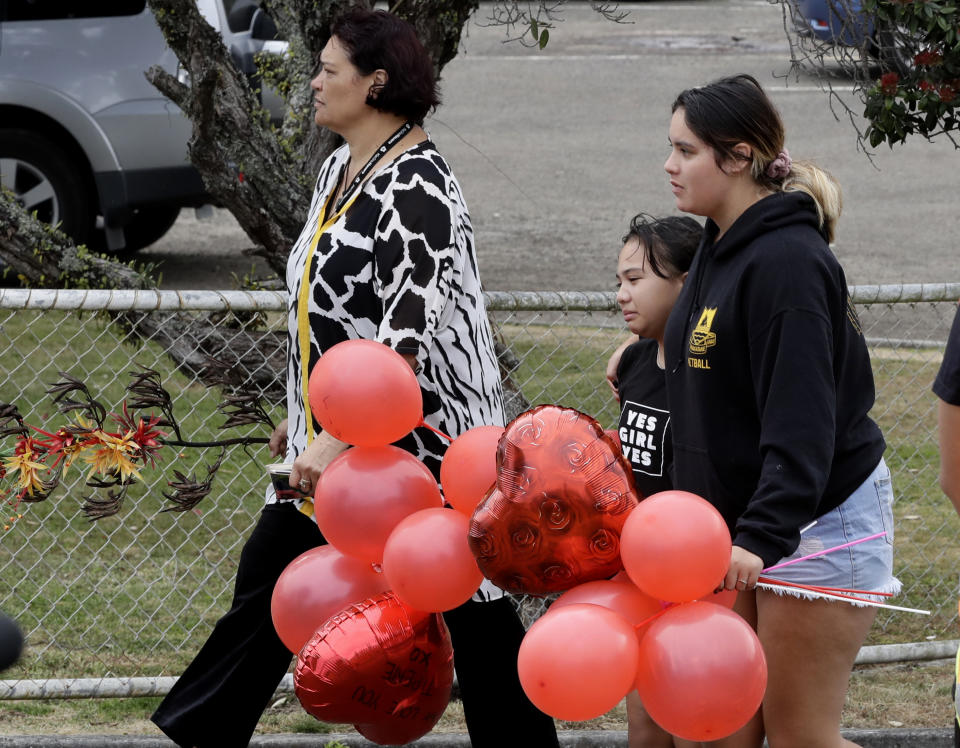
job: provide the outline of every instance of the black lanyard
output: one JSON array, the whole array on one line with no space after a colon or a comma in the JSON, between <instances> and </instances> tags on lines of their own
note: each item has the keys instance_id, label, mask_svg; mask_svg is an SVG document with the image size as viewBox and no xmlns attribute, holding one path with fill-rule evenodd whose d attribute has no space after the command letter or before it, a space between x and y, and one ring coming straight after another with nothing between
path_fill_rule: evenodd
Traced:
<instances>
[{"instance_id":1,"label":"black lanyard","mask_svg":"<svg viewBox=\"0 0 960 748\"><path fill-rule=\"evenodd\" d=\"M384 142L374 153L362 168L361 168L335 205L335 213L339 212L376 164L381 160L385 153L412 129L412 123L406 122L391 135ZM346 173L348 162L344 167Z\"/></svg>"}]
</instances>

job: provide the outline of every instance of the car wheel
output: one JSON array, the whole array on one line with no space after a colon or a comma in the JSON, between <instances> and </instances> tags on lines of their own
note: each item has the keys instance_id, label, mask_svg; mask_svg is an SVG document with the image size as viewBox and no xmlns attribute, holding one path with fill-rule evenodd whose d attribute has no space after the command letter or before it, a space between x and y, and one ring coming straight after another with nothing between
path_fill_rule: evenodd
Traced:
<instances>
[{"instance_id":1,"label":"car wheel","mask_svg":"<svg viewBox=\"0 0 960 748\"><path fill-rule=\"evenodd\" d=\"M135 251L151 245L164 236L175 223L180 212L180 206L160 205L151 205L137 209L132 220L124 226L125 246L124 251Z\"/></svg>"},{"instance_id":2,"label":"car wheel","mask_svg":"<svg viewBox=\"0 0 960 748\"><path fill-rule=\"evenodd\" d=\"M78 244L86 243L94 224L94 214L90 203L89 190L85 188L80 167L56 143L41 135L18 129L0 129L0 185L13 192L20 204L30 213L35 213L38 220L57 226Z\"/></svg>"}]
</instances>

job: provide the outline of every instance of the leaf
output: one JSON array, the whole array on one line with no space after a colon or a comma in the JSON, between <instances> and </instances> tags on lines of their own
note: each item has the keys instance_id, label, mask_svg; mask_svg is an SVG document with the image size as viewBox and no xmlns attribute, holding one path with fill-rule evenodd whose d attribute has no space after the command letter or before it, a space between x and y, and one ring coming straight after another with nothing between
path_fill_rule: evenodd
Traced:
<instances>
[{"instance_id":1,"label":"leaf","mask_svg":"<svg viewBox=\"0 0 960 748\"><path fill-rule=\"evenodd\" d=\"M535 18L530 18L530 32L533 39L537 40L539 36L539 31L538 24Z\"/></svg>"},{"instance_id":2,"label":"leaf","mask_svg":"<svg viewBox=\"0 0 960 748\"><path fill-rule=\"evenodd\" d=\"M539 49L543 49L547 46L549 39L549 30L544 28L540 35L539 42Z\"/></svg>"}]
</instances>

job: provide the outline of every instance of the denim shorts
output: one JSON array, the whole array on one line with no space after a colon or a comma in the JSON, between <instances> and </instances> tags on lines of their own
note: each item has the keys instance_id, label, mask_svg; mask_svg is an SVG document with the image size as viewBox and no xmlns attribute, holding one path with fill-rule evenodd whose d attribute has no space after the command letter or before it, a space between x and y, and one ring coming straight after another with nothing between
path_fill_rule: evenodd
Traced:
<instances>
[{"instance_id":1,"label":"denim shorts","mask_svg":"<svg viewBox=\"0 0 960 748\"><path fill-rule=\"evenodd\" d=\"M894 532L892 506L893 496L890 473L882 458L874 471L841 505L818 518L814 525L802 533L799 547L792 555L781 559L778 563L802 557L885 531L884 536L769 572L764 576L800 584L874 591L897 594L902 584L892 574ZM779 588L775 592L807 597L802 590ZM884 598L862 594L866 598L879 601Z\"/></svg>"}]
</instances>

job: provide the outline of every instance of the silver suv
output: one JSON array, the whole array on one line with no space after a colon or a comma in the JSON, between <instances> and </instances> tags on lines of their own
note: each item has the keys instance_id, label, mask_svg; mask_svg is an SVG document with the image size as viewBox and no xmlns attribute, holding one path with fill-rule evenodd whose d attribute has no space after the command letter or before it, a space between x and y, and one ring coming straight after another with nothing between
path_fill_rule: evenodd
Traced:
<instances>
[{"instance_id":1,"label":"silver suv","mask_svg":"<svg viewBox=\"0 0 960 748\"><path fill-rule=\"evenodd\" d=\"M155 64L179 75L178 59L166 44L144 0L7 0L0 2L0 184L14 192L22 204L44 221L57 224L77 242L111 250L135 250L157 241L173 224L181 208L210 202L200 177L188 160L186 144L192 128L180 110L145 79L144 72ZM253 55L275 43L276 28L252 0L198 0L198 7L210 24L220 31L237 64L250 76L256 73Z\"/></svg>"}]
</instances>

